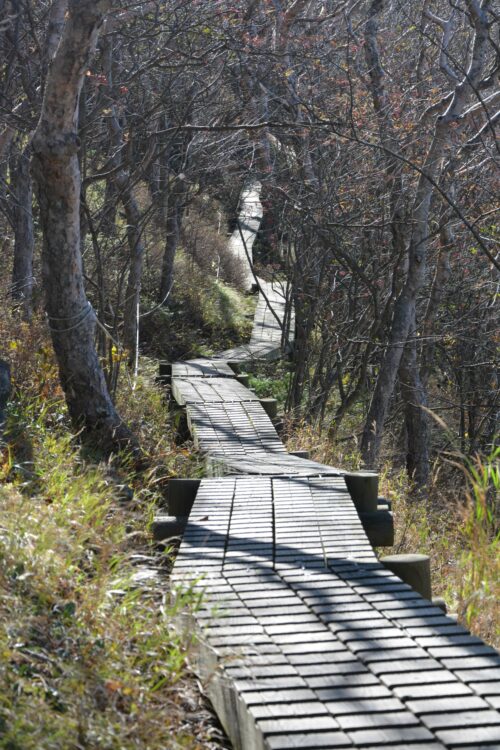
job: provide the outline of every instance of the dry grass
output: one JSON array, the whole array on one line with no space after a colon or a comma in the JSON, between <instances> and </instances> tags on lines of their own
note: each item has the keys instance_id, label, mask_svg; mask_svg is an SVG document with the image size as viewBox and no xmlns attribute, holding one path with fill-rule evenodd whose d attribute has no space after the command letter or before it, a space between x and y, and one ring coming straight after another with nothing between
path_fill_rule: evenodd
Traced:
<instances>
[{"instance_id":1,"label":"dry grass","mask_svg":"<svg viewBox=\"0 0 500 750\"><path fill-rule=\"evenodd\" d=\"M196 607L196 598L187 590L172 604L162 568L148 585L137 580L139 553L152 556L147 544L146 511L139 501L123 506L103 468L84 465L69 438L43 436L43 445L34 446L33 478L28 482L6 484L0 490L2 521L0 536L0 587L3 593L0 611L0 721L2 725L0 747L22 749L102 748L117 749L172 747L198 749L217 746L211 743L206 714L189 678L186 661L192 644L172 628L178 606Z\"/></svg>"},{"instance_id":2,"label":"dry grass","mask_svg":"<svg viewBox=\"0 0 500 750\"><path fill-rule=\"evenodd\" d=\"M176 281L173 289L170 307L157 310L153 315L144 318L141 337L144 346L151 355L173 361L191 358L198 356L208 356L214 352L226 349L248 340L252 327L251 317L255 307L255 297L243 295L237 288L225 283L222 279L216 280L210 272L203 270L194 259L181 249L177 255L175 274Z\"/></svg>"},{"instance_id":3,"label":"dry grass","mask_svg":"<svg viewBox=\"0 0 500 750\"><path fill-rule=\"evenodd\" d=\"M183 247L188 257L192 259L197 266L204 274L208 274L240 290L244 290L245 270L242 264L228 248L227 234L225 230L225 222L221 215L221 225L219 229L213 225L213 215L216 215L215 206L212 206L212 211L202 210L198 207L191 210L183 225Z\"/></svg>"},{"instance_id":4,"label":"dry grass","mask_svg":"<svg viewBox=\"0 0 500 750\"><path fill-rule=\"evenodd\" d=\"M491 645L500 646L500 566L498 520L495 516L492 499L499 489L499 451L489 457L475 458L468 468L465 459L458 457L463 468L450 471L451 467L434 477L426 504L414 501L404 473L395 475L386 469L382 476L382 491L393 503L396 532L395 552L419 552L431 555L433 594L444 597L450 611L457 614L460 622Z\"/></svg>"}]
</instances>

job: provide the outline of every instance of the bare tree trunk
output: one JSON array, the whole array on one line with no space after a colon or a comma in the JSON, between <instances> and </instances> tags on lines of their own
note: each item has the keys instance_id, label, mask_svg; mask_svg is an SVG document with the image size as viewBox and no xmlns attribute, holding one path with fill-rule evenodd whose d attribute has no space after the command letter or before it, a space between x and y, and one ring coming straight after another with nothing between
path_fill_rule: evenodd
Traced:
<instances>
[{"instance_id":1,"label":"bare tree trunk","mask_svg":"<svg viewBox=\"0 0 500 750\"><path fill-rule=\"evenodd\" d=\"M22 304L23 316L27 321L31 318L32 310L34 238L32 203L32 184L30 170L31 143L26 148L11 159L11 167L12 221L14 226L15 243L14 248L14 258L11 289L13 299Z\"/></svg>"},{"instance_id":2,"label":"bare tree trunk","mask_svg":"<svg viewBox=\"0 0 500 750\"><path fill-rule=\"evenodd\" d=\"M159 303L167 306L170 302L172 289L174 281L174 266L176 253L179 242L181 224L186 198L187 189L182 180L175 176L175 181L169 192L167 200L165 230L166 235L158 298Z\"/></svg>"},{"instance_id":3,"label":"bare tree trunk","mask_svg":"<svg viewBox=\"0 0 500 750\"><path fill-rule=\"evenodd\" d=\"M64 23L68 0L53 0L50 10L49 19L46 36L43 63L44 73L46 73L48 66L54 57L64 28Z\"/></svg>"},{"instance_id":4,"label":"bare tree trunk","mask_svg":"<svg viewBox=\"0 0 500 750\"><path fill-rule=\"evenodd\" d=\"M111 234L114 228L117 200L121 201L124 209L127 223L127 237L129 249L129 270L124 305L123 344L128 351L129 366L133 366L137 359L139 331L139 310L144 254L145 250L143 241L141 225L141 213L131 181L131 144L124 136L125 114L120 112L117 104L113 103L111 107L111 115L109 119L112 155L111 164L118 170L106 183L105 203L101 217ZM112 25L108 23L108 34L103 46L103 56L110 92L114 91L114 70Z\"/></svg>"},{"instance_id":5,"label":"bare tree trunk","mask_svg":"<svg viewBox=\"0 0 500 750\"><path fill-rule=\"evenodd\" d=\"M95 315L85 295L80 247L80 203L81 177L79 168L77 127L79 96L90 55L94 48L103 17L110 4L108 0L70 0L67 19L62 38L49 70L40 119L33 138L33 167L37 185L44 241L42 257L46 307L53 343L59 366L60 376L71 418L76 426L85 428L103 448L110 449L125 442L130 443L132 436L119 417L110 398L94 344Z\"/></svg>"},{"instance_id":6,"label":"bare tree trunk","mask_svg":"<svg viewBox=\"0 0 500 750\"><path fill-rule=\"evenodd\" d=\"M451 249L455 243L452 229L449 223L445 221L440 230L440 246L430 296L425 315L423 326L423 336L422 359L420 375L425 388L426 387L433 368L435 348L435 324L438 311L444 295L445 288L451 274L451 270L449 258Z\"/></svg>"},{"instance_id":7,"label":"bare tree trunk","mask_svg":"<svg viewBox=\"0 0 500 750\"><path fill-rule=\"evenodd\" d=\"M0 446L1 448L6 418L6 409L11 391L11 379L9 363L4 360L0 360Z\"/></svg>"},{"instance_id":8,"label":"bare tree trunk","mask_svg":"<svg viewBox=\"0 0 500 750\"><path fill-rule=\"evenodd\" d=\"M383 156L387 181L390 186L389 197L390 213L390 223L393 248L397 259L404 254L406 243L404 199L404 192L402 178L402 162L398 157L401 152L392 117L390 103L384 83L385 74L381 63L377 37L378 31L378 17L384 6L384 0L372 0L365 29L365 58L367 65L372 101L377 120L380 140L384 149Z\"/></svg>"},{"instance_id":9,"label":"bare tree trunk","mask_svg":"<svg viewBox=\"0 0 500 750\"><path fill-rule=\"evenodd\" d=\"M144 244L142 239L141 222L141 213L127 177L122 193L122 199L127 221L127 232L130 256L130 265L125 296L123 336L124 344L129 353L129 364L133 365L137 355L139 328L139 309L144 253Z\"/></svg>"},{"instance_id":10,"label":"bare tree trunk","mask_svg":"<svg viewBox=\"0 0 500 750\"><path fill-rule=\"evenodd\" d=\"M113 236L116 230L116 217L119 191L115 180L109 177L106 181L104 198L102 210L99 215L98 224L99 231L106 236L109 237Z\"/></svg>"},{"instance_id":11,"label":"bare tree trunk","mask_svg":"<svg viewBox=\"0 0 500 750\"><path fill-rule=\"evenodd\" d=\"M5 202L7 181L6 178L8 163L8 157L12 142L15 136L15 129L7 124L1 132L0 130L0 201Z\"/></svg>"},{"instance_id":12,"label":"bare tree trunk","mask_svg":"<svg viewBox=\"0 0 500 750\"><path fill-rule=\"evenodd\" d=\"M425 409L427 405L427 399L425 389L420 378L417 354L416 331L414 321L410 329L410 335L403 354L399 370L400 376L401 392L405 406L405 418L407 437L407 450L406 465L409 478L413 481L419 490L423 490L427 485L429 478L429 431L428 418Z\"/></svg>"},{"instance_id":13,"label":"bare tree trunk","mask_svg":"<svg viewBox=\"0 0 500 750\"><path fill-rule=\"evenodd\" d=\"M168 305L174 279L174 269L175 257L179 239L179 219L177 205L170 206L170 200L167 209L167 216L165 224L165 229L166 235L159 290L158 300L163 305Z\"/></svg>"}]
</instances>

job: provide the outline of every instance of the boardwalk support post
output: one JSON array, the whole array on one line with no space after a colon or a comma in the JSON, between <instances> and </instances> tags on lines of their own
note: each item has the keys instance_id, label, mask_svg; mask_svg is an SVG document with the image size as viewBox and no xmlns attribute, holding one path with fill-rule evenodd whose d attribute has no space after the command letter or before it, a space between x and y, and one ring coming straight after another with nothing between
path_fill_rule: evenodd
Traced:
<instances>
[{"instance_id":1,"label":"boardwalk support post","mask_svg":"<svg viewBox=\"0 0 500 750\"><path fill-rule=\"evenodd\" d=\"M382 509L375 512L365 513L360 513L359 516L364 529L372 546L389 547L394 545L394 526L393 515L389 510Z\"/></svg>"},{"instance_id":2,"label":"boardwalk support post","mask_svg":"<svg viewBox=\"0 0 500 750\"><path fill-rule=\"evenodd\" d=\"M380 562L389 570L399 577L401 580L409 585L425 599L432 600L430 558L428 555L418 554L398 554L381 557Z\"/></svg>"},{"instance_id":3,"label":"boardwalk support post","mask_svg":"<svg viewBox=\"0 0 500 750\"><path fill-rule=\"evenodd\" d=\"M175 516L159 515L154 518L151 529L154 540L158 542L164 541L182 536L186 527L188 518L187 516Z\"/></svg>"},{"instance_id":4,"label":"boardwalk support post","mask_svg":"<svg viewBox=\"0 0 500 750\"><path fill-rule=\"evenodd\" d=\"M275 420L278 415L278 401L274 398L260 398L260 403L263 408L268 416L271 420Z\"/></svg>"},{"instance_id":5,"label":"boardwalk support post","mask_svg":"<svg viewBox=\"0 0 500 750\"><path fill-rule=\"evenodd\" d=\"M170 401L170 410L173 426L175 430L175 435L176 443L180 445L189 440L191 436L185 407L178 406L174 401Z\"/></svg>"},{"instance_id":6,"label":"boardwalk support post","mask_svg":"<svg viewBox=\"0 0 500 750\"><path fill-rule=\"evenodd\" d=\"M448 610L447 604L443 597L433 597L432 599L432 603L443 611L444 614L447 614Z\"/></svg>"},{"instance_id":7,"label":"boardwalk support post","mask_svg":"<svg viewBox=\"0 0 500 750\"><path fill-rule=\"evenodd\" d=\"M171 385L172 375L172 364L168 362L164 361L159 361L159 376L158 381L164 385Z\"/></svg>"},{"instance_id":8,"label":"boardwalk support post","mask_svg":"<svg viewBox=\"0 0 500 750\"><path fill-rule=\"evenodd\" d=\"M247 373L241 373L237 375L236 376L237 381L243 385L244 387L248 387L249 385L249 374Z\"/></svg>"},{"instance_id":9,"label":"boardwalk support post","mask_svg":"<svg viewBox=\"0 0 500 750\"><path fill-rule=\"evenodd\" d=\"M383 497L379 497L377 502L377 506L378 510L387 510L391 511L392 509L392 501L389 500Z\"/></svg>"},{"instance_id":10,"label":"boardwalk support post","mask_svg":"<svg viewBox=\"0 0 500 750\"><path fill-rule=\"evenodd\" d=\"M167 505L169 514L173 516L188 516L194 503L201 480L197 479L171 478L168 483L167 494Z\"/></svg>"},{"instance_id":11,"label":"boardwalk support post","mask_svg":"<svg viewBox=\"0 0 500 750\"><path fill-rule=\"evenodd\" d=\"M346 483L347 488L356 507L359 513L372 513L377 512L379 475L371 472L355 472L345 474L344 478Z\"/></svg>"}]
</instances>

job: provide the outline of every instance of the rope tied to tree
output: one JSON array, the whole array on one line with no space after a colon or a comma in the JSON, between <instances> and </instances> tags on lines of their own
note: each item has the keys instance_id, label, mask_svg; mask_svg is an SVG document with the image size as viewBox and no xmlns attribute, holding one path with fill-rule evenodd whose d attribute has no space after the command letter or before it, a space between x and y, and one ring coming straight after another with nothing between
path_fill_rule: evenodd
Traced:
<instances>
[{"instance_id":1,"label":"rope tied to tree","mask_svg":"<svg viewBox=\"0 0 500 750\"><path fill-rule=\"evenodd\" d=\"M66 333L76 329L82 325L92 312L96 321L97 320L97 316L89 300L86 304L76 315L62 317L52 316L47 313L46 314L49 330L56 333ZM60 328L51 326L50 321L57 321L63 323L72 321L76 319L76 322L68 327L64 328Z\"/></svg>"}]
</instances>

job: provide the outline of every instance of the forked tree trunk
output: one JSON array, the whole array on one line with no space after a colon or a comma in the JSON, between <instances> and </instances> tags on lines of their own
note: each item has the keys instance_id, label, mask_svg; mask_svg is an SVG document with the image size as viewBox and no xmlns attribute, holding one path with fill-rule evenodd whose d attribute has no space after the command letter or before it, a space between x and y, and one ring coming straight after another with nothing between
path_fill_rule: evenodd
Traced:
<instances>
[{"instance_id":1,"label":"forked tree trunk","mask_svg":"<svg viewBox=\"0 0 500 750\"><path fill-rule=\"evenodd\" d=\"M119 417L110 398L94 344L95 316L86 297L83 280L80 246L80 201L81 179L78 160L78 101L89 57L94 48L104 14L109 6L109 0L69 0L67 20L61 41L49 70L40 119L33 138L33 168L37 183L43 238L42 264L47 313L62 384L71 418L76 426L85 428L103 448L110 449L118 444L129 443L132 436Z\"/></svg>"}]
</instances>

